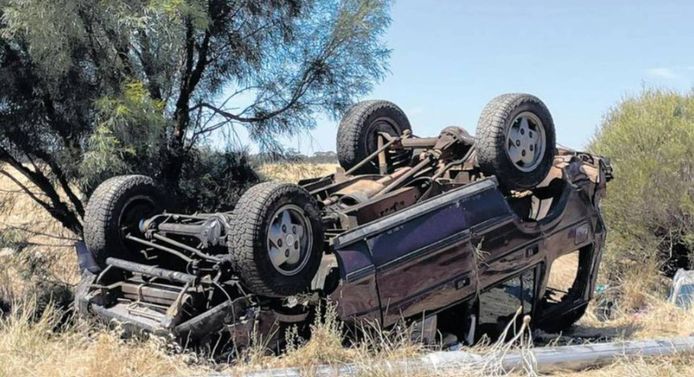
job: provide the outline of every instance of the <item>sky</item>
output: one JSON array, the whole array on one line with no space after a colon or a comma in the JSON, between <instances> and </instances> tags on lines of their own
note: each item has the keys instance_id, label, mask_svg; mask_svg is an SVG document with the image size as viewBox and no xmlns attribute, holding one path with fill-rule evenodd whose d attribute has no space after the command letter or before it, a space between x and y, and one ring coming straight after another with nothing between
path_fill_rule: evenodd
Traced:
<instances>
[{"instance_id":1,"label":"sky","mask_svg":"<svg viewBox=\"0 0 694 377\"><path fill-rule=\"evenodd\" d=\"M510 92L524 92L536 95L546 103L554 118L558 144L580 149L586 146L607 111L626 96L637 94L645 87L667 88L685 92L692 89L694 81L694 0L522 0L435 1L396 0L391 11L392 23L384 39L392 51L389 74L365 99L387 99L399 105L409 117L415 135L434 136L445 126L456 125L474 133L479 115L485 104L497 95ZM285 140L284 145L307 154L335 149L336 122L321 118L318 127L307 135Z\"/></svg>"}]
</instances>

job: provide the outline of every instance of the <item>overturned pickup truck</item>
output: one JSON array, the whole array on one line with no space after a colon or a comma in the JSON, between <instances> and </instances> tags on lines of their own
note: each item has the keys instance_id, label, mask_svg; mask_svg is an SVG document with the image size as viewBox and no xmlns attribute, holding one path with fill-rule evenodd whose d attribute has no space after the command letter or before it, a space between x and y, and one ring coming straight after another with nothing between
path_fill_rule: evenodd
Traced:
<instances>
[{"instance_id":1,"label":"overturned pickup truck","mask_svg":"<svg viewBox=\"0 0 694 377\"><path fill-rule=\"evenodd\" d=\"M548 109L538 98L525 94L506 94L493 99L482 111L475 138L458 127L447 127L436 137L415 137L405 113L388 101L364 101L350 108L338 127L337 148L340 166L334 174L293 184L270 182L258 184L245 192L232 212L183 214L167 212L162 203L166 193L146 176L119 176L103 182L89 200L85 222L85 244L79 256L85 270L76 298L78 312L107 320L115 320L141 331L168 334L187 341L223 334L238 347L246 345L253 334L282 334L281 327L306 324L319 304L332 301L340 318L348 324L368 320L388 327L403 319L435 333L453 337L472 344L484 334L495 337L519 308L533 319L534 326L552 330L568 327L582 316L593 292L606 231L598 207L612 172L608 161L602 157L555 147L554 124ZM574 254L574 271L564 289L553 288L550 277L558 257Z\"/></svg>"}]
</instances>

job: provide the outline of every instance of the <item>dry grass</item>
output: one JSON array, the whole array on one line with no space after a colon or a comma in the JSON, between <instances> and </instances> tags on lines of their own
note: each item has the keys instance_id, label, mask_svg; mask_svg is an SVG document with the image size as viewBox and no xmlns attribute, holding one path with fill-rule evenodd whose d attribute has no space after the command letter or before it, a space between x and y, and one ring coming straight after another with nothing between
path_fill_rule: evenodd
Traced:
<instances>
[{"instance_id":1,"label":"dry grass","mask_svg":"<svg viewBox=\"0 0 694 377\"><path fill-rule=\"evenodd\" d=\"M12 313L0 321L0 376L115 376L155 376L189 374L193 372L186 363L191 357L167 352L166 344L156 339L134 342L127 342L120 339L117 331L93 331L82 325L69 325L55 332L55 328L60 322L61 314L54 309L48 309L37 321L30 317L35 305L29 300L14 308Z\"/></svg>"},{"instance_id":2,"label":"dry grass","mask_svg":"<svg viewBox=\"0 0 694 377\"><path fill-rule=\"evenodd\" d=\"M10 205L0 212L0 232L6 235L13 231L33 244L20 255L0 256L0 296L9 297L19 300L12 313L0 320L0 377L21 375L38 376L121 376L199 375L209 372L221 372L235 375L245 371L281 367L298 367L309 376L317 363L331 364L354 363L364 368L364 376L400 376L377 363L384 360L396 360L421 354L428 350L411 341L407 331L371 328L361 342L350 347L343 347L341 325L330 309L322 321L313 324L313 337L307 341L298 340L281 357L271 356L261 345L250 349L242 360L233 365L221 365L205 360L204 356L183 352L162 339L122 340L118 330L109 330L82 323L73 323L54 331L62 316L54 310L48 310L37 320L30 318L34 305L30 295L37 282L35 278L25 276L32 262L55 281L69 285L78 282L76 259L70 247L74 237L65 231L7 180L0 178L0 199L9 199ZM690 334L694 329L694 310L684 311L665 302L663 281L652 266L635 266L632 274L608 289L605 296L619 301L619 309L609 321L602 321L590 312L573 331L573 336L601 336L617 339L664 337ZM603 368L579 373L591 376L627 376L636 375L659 376L694 375L694 360L690 357L649 359L625 358ZM260 168L262 174L277 180L291 181L334 172L335 165L270 164ZM472 371L461 365L455 373L434 370L412 374L422 376L502 374L492 366ZM476 349L483 353L508 351L508 344ZM531 369L518 374L533 374Z\"/></svg>"},{"instance_id":3,"label":"dry grass","mask_svg":"<svg viewBox=\"0 0 694 377\"><path fill-rule=\"evenodd\" d=\"M76 257L72 250L72 246L77 239L74 234L66 230L45 211L25 194L11 181L4 176L0 174L0 235L4 238L13 238L19 240L29 245L22 250L22 255L17 255L12 248L2 249L0 267L0 297L21 297L27 294L27 290L37 281L30 281L35 277L27 276L27 271L37 266L45 273L43 277L68 285L76 284L79 278L76 268ZM7 166L0 166L0 168L15 176L19 175L13 169ZM28 180L22 179L21 182L37 194L38 193Z\"/></svg>"},{"instance_id":4,"label":"dry grass","mask_svg":"<svg viewBox=\"0 0 694 377\"><path fill-rule=\"evenodd\" d=\"M318 177L334 173L338 165L334 164L312 164L292 163L288 164L280 163L263 164L259 169L259 172L264 176L270 179L287 182L296 182L303 179Z\"/></svg>"},{"instance_id":5,"label":"dry grass","mask_svg":"<svg viewBox=\"0 0 694 377\"><path fill-rule=\"evenodd\" d=\"M622 376L627 377L635 376L650 377L681 376L694 376L694 357L690 356L672 357L665 357L653 359L647 359L635 357L619 359L614 363L605 367L597 369L584 371L577 373L556 374L557 376L606 377Z\"/></svg>"},{"instance_id":6,"label":"dry grass","mask_svg":"<svg viewBox=\"0 0 694 377\"><path fill-rule=\"evenodd\" d=\"M313 375L318 365L328 365L337 366L347 363L352 363L366 370L372 370L371 366L383 361L394 361L422 354L425 349L421 344L413 342L409 332L403 329L385 330L378 327L365 324L360 330L363 334L360 342L350 346L345 346L342 324L337 317L334 307L328 307L325 312L311 326L311 336L309 340L304 340L289 333L288 337L290 345L283 354L277 356L268 354L262 349L251 349L245 361L233 367L222 370L231 374L275 368L297 368L305 375ZM368 375L391 375L389 374L374 374L369 371ZM386 371L377 370L378 373Z\"/></svg>"},{"instance_id":7,"label":"dry grass","mask_svg":"<svg viewBox=\"0 0 694 377\"><path fill-rule=\"evenodd\" d=\"M596 335L600 334L604 337L620 339L636 339L659 338L694 335L694 307L683 309L676 306L666 300L668 287L658 273L648 266L643 265L641 269L635 269L632 273L621 280L619 285L608 289L603 295L602 299L611 299L617 301L609 320L601 320L595 315L601 296L592 303L589 311L580 321L573 334L584 336Z\"/></svg>"},{"instance_id":8,"label":"dry grass","mask_svg":"<svg viewBox=\"0 0 694 377\"><path fill-rule=\"evenodd\" d=\"M639 311L627 313L618 313L615 318L604 321L599 321L593 313L587 313L570 332L570 336L593 338L599 337L618 340L663 338L694 335L694 309L687 310L679 308L660 298L654 298L650 303Z\"/></svg>"},{"instance_id":9,"label":"dry grass","mask_svg":"<svg viewBox=\"0 0 694 377\"><path fill-rule=\"evenodd\" d=\"M410 341L405 332L388 332L371 328L372 335L355 347L343 347L341 325L332 309L313 325L313 335L307 342L295 337L297 343L279 357L273 356L261 345L250 348L236 364L215 364L202 356L182 351L171 343L161 338L136 339L122 340L118 329L108 329L85 322L80 322L59 326L62 315L54 309L49 309L37 320L30 316L35 308L30 300L14 307L13 312L0 320L0 376L28 375L33 376L158 376L199 375L212 372L234 375L270 368L297 367L309 375L317 364L335 365L345 363L354 363L365 366L372 365L379 361L400 359L421 353L422 347Z\"/></svg>"},{"instance_id":10,"label":"dry grass","mask_svg":"<svg viewBox=\"0 0 694 377\"><path fill-rule=\"evenodd\" d=\"M413 373L403 374L401 369L390 369L400 360L422 355L427 349L411 341L411 334L402 328L388 331L375 327L366 326L363 330L365 335L359 343L352 347L343 347L341 325L333 309L329 308L324 316L312 326L313 333L311 339L306 341L296 338L297 343L280 356L269 355L261 345L248 350L236 364L216 364L198 355L181 351L165 340L158 338L122 340L118 329L111 330L81 322L57 328L62 314L52 309L48 310L37 320L31 318L30 314L34 309L32 302L28 301L16 307L12 313L0 321L0 376L99 376L103 377L136 376L180 376L201 375L214 373L234 376L270 368L298 368L303 375L313 375L318 364L338 366L349 363L361 369L363 376L439 376L458 375L449 371L423 370L416 364L410 366ZM518 347L527 350L529 343L528 333L522 330L513 342L478 347L475 351L484 354L503 354ZM458 365L457 371L464 371L470 376L504 375L495 362L483 365Z\"/></svg>"}]
</instances>

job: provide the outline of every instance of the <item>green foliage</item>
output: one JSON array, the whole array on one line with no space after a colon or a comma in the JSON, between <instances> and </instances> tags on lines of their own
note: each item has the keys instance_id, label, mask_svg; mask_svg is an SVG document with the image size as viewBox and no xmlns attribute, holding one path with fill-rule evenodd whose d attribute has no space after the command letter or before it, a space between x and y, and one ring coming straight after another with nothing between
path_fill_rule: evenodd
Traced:
<instances>
[{"instance_id":1,"label":"green foliage","mask_svg":"<svg viewBox=\"0 0 694 377\"><path fill-rule=\"evenodd\" d=\"M167 121L162 114L166 103L160 100L153 100L142 82L134 81L126 83L119 97L103 97L96 102L99 123L87 142L80 170L83 192L87 193L102 181L111 176L137 172L155 174L156 165L151 163L157 160L164 141Z\"/></svg>"},{"instance_id":2,"label":"green foliage","mask_svg":"<svg viewBox=\"0 0 694 377\"><path fill-rule=\"evenodd\" d=\"M614 169L615 179L609 184L607 197L602 206L609 228L608 252L606 256L617 270L627 268L632 263L656 262L669 274L675 266L694 262L694 158L694 93L683 94L662 90L646 90L638 96L624 100L609 112L590 146L591 151L611 158Z\"/></svg>"},{"instance_id":3,"label":"green foliage","mask_svg":"<svg viewBox=\"0 0 694 377\"><path fill-rule=\"evenodd\" d=\"M172 190L202 201L204 208L213 208L214 198L226 198L216 203L231 202L214 187L210 196L190 183L194 172L203 177L200 184L228 177L230 164L241 160L229 159L229 154L211 152L230 149L214 131L246 127L251 138L270 154L281 155L282 149L276 141L278 135L295 135L315 126L315 116L320 112L337 117L357 98L369 92L386 71L389 52L381 38L389 22L389 0L327 0L251 1L227 0L0 0L0 115L0 162L8 163L42 193L33 199L70 230L80 234L86 196L104 179L115 174L136 173L152 175ZM219 159L221 169L203 162ZM230 174L237 178L251 175Z\"/></svg>"},{"instance_id":4,"label":"green foliage","mask_svg":"<svg viewBox=\"0 0 694 377\"><path fill-rule=\"evenodd\" d=\"M218 152L207 149L199 149L192 154L183 167L181 180L177 189L178 196L186 199L180 201L182 206L181 210L190 212L201 211L230 211L243 193L253 184L259 182L259 177L251 166L245 153L229 151L225 152Z\"/></svg>"},{"instance_id":5,"label":"green foliage","mask_svg":"<svg viewBox=\"0 0 694 377\"><path fill-rule=\"evenodd\" d=\"M207 15L206 5L207 2L203 0L192 1L178 0L151 0L148 5L148 9L152 12L163 12L166 16L172 20L181 20L187 17L190 18L192 23L196 29L201 30L207 29L209 25L209 19Z\"/></svg>"},{"instance_id":6,"label":"green foliage","mask_svg":"<svg viewBox=\"0 0 694 377\"><path fill-rule=\"evenodd\" d=\"M65 74L73 63L71 53L71 45L87 37L82 19L78 16L78 12L92 2L85 0L66 0L44 1L39 2L19 0L8 0L2 10L3 20L6 26L2 31L3 38L10 39L21 36L30 42L27 49L44 74L52 78Z\"/></svg>"}]
</instances>

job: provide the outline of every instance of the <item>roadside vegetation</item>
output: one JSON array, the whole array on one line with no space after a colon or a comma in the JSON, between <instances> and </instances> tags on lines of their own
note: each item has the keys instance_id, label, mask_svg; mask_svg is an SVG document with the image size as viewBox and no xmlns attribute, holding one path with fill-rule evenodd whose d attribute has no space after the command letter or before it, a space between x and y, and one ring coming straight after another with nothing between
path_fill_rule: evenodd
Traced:
<instances>
[{"instance_id":1,"label":"roadside vegetation","mask_svg":"<svg viewBox=\"0 0 694 377\"><path fill-rule=\"evenodd\" d=\"M665 90L647 89L638 95L626 98L609 111L589 147L590 151L611 157L615 178L609 185L607 197L601 206L609 229L601 276L603 282L623 309L638 310L648 303L649 294L662 297L668 293L670 279L678 268L692 268L694 264L694 158L694 92L684 94Z\"/></svg>"},{"instance_id":2,"label":"roadside vegetation","mask_svg":"<svg viewBox=\"0 0 694 377\"><path fill-rule=\"evenodd\" d=\"M24 184L18 187L44 211L76 236L81 237L84 209L90 193L107 177L124 174L146 174L158 180L186 211L185 203L196 203L196 210L225 209L233 205L245 186L257 181L244 153L239 153L238 132L243 132L268 157L295 157L278 142L279 138L301 135L314 128L319 113L338 118L352 102L369 92L386 73L390 52L382 39L390 21L388 0L267 1L199 0L105 1L71 0L48 2L41 0L0 0L0 161L13 169L0 171L0 175Z\"/></svg>"}]
</instances>

